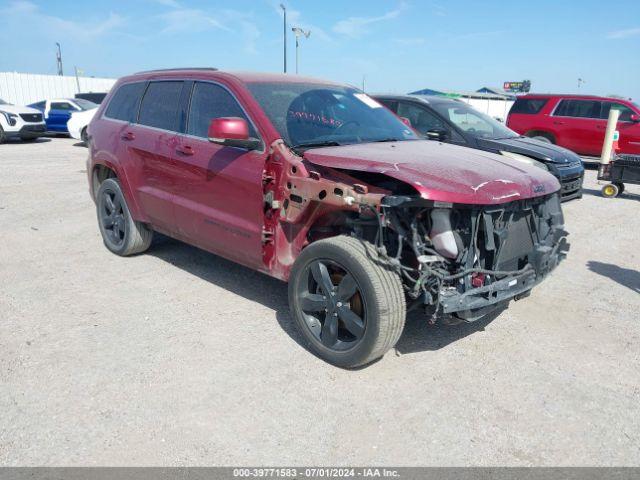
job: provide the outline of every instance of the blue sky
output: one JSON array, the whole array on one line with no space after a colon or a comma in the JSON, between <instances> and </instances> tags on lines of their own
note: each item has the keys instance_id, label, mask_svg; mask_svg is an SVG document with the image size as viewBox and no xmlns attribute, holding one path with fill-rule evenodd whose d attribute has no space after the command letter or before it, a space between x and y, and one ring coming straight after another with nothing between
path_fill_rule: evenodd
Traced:
<instances>
[{"instance_id":1,"label":"blue sky","mask_svg":"<svg viewBox=\"0 0 640 480\"><path fill-rule=\"evenodd\" d=\"M640 0L553 0L510 2L468 0L450 1L409 0L391 1L286 0L289 24L312 30L310 38L301 40L300 73L359 85L366 77L366 90L402 93L427 87L450 90L474 90L483 86L500 86L502 82L531 79L534 91L576 92L579 78L586 80L580 91L598 94L618 94L640 100ZM70 74L75 64L88 75L114 77L145 69L180 66L212 66L232 70L282 71L282 18L278 0L96 0L89 2L65 0L0 0L0 71L55 73L55 41L62 43L65 73ZM295 69L294 38L288 30L289 70Z\"/></svg>"}]
</instances>

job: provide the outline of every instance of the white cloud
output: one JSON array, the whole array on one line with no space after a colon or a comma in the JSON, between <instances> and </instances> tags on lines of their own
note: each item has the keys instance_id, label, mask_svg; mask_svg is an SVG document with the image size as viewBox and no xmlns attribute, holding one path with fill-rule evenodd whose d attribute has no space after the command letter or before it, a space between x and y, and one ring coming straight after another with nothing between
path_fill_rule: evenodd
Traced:
<instances>
[{"instance_id":1,"label":"white cloud","mask_svg":"<svg viewBox=\"0 0 640 480\"><path fill-rule=\"evenodd\" d=\"M382 15L374 17L350 17L344 20L338 21L333 27L333 31L351 38L358 38L369 32L368 27L373 24L393 19L399 16L406 8L406 4L403 2L394 10L392 10Z\"/></svg>"},{"instance_id":2,"label":"white cloud","mask_svg":"<svg viewBox=\"0 0 640 480\"><path fill-rule=\"evenodd\" d=\"M161 34L169 34L203 32L209 30L220 30L235 35L239 35L244 43L244 49L246 53L257 54L257 41L260 36L260 31L254 21L252 14L229 9L217 9L214 14L202 9L175 8L156 16L164 25L160 31Z\"/></svg>"},{"instance_id":3,"label":"white cloud","mask_svg":"<svg viewBox=\"0 0 640 480\"><path fill-rule=\"evenodd\" d=\"M211 28L225 30L230 30L221 23L218 19L208 15L204 11L197 9L175 9L157 16L165 25L161 32L164 33L198 32L207 30Z\"/></svg>"},{"instance_id":4,"label":"white cloud","mask_svg":"<svg viewBox=\"0 0 640 480\"><path fill-rule=\"evenodd\" d=\"M161 5L173 8L179 8L181 7L180 3L176 0L151 0Z\"/></svg>"},{"instance_id":5,"label":"white cloud","mask_svg":"<svg viewBox=\"0 0 640 480\"><path fill-rule=\"evenodd\" d=\"M88 41L111 32L126 24L126 19L118 14L111 12L106 17L78 22L43 13L39 10L38 6L28 0L18 0L10 3L8 7L4 9L3 14L0 19L6 21L10 25L20 25L24 27L32 28L39 32L59 37L60 32L64 32L65 37L81 41Z\"/></svg>"},{"instance_id":6,"label":"white cloud","mask_svg":"<svg viewBox=\"0 0 640 480\"><path fill-rule=\"evenodd\" d=\"M640 35L640 28L633 28L629 29L625 29L613 31L609 32L606 37L609 39L619 39L631 37Z\"/></svg>"}]
</instances>

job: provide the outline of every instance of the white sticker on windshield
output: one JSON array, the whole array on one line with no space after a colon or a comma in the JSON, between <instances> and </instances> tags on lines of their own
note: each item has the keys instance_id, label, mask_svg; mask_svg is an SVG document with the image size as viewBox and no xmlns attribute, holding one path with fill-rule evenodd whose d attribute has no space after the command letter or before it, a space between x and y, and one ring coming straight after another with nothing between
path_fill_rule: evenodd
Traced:
<instances>
[{"instance_id":1,"label":"white sticker on windshield","mask_svg":"<svg viewBox=\"0 0 640 480\"><path fill-rule=\"evenodd\" d=\"M367 95L363 93L356 93L353 95L371 108L382 108L382 105L372 98Z\"/></svg>"}]
</instances>

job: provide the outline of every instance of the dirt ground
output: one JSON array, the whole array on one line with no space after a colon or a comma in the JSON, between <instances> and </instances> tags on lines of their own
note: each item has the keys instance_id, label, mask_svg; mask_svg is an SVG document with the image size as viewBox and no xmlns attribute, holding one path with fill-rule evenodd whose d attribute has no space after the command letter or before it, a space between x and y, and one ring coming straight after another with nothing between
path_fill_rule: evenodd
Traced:
<instances>
[{"instance_id":1,"label":"dirt ground","mask_svg":"<svg viewBox=\"0 0 640 480\"><path fill-rule=\"evenodd\" d=\"M516 303L494 320L456 326L429 326L421 314L412 314L397 348L367 368L347 372L318 360L303 347L288 312L285 284L168 238L155 244L147 254L123 260L102 246L93 203L88 196L85 169L86 149L71 139L56 139L29 144L15 143L0 145L0 462L4 465L535 465L640 465L640 186L630 186L623 198L602 199L593 170L588 171L584 198L564 205L572 247L568 259L526 299Z\"/></svg>"}]
</instances>

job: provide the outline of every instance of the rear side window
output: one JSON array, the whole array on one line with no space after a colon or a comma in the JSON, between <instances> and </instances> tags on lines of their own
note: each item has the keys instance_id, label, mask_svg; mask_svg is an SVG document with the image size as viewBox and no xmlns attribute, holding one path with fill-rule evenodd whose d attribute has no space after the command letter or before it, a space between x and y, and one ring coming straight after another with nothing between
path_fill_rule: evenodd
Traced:
<instances>
[{"instance_id":1,"label":"rear side window","mask_svg":"<svg viewBox=\"0 0 640 480\"><path fill-rule=\"evenodd\" d=\"M535 114L539 113L546 103L547 103L548 99L540 98L524 99L526 98L518 98L515 102L510 111L511 114L515 113L518 114Z\"/></svg>"},{"instance_id":2,"label":"rear side window","mask_svg":"<svg viewBox=\"0 0 640 480\"><path fill-rule=\"evenodd\" d=\"M565 99L560 102L553 115L556 116L560 116L582 118L600 118L600 101L582 100L569 100Z\"/></svg>"},{"instance_id":3,"label":"rear side window","mask_svg":"<svg viewBox=\"0 0 640 480\"><path fill-rule=\"evenodd\" d=\"M209 125L212 119L223 117L239 117L245 119L249 125L250 136L258 137L251 123L238 103L232 95L223 87L210 83L196 82L194 86L190 106L187 133L198 137L207 138Z\"/></svg>"},{"instance_id":4,"label":"rear side window","mask_svg":"<svg viewBox=\"0 0 640 480\"><path fill-rule=\"evenodd\" d=\"M105 116L114 119L130 122L135 122L137 115L140 101L146 85L143 81L142 83L132 83L121 86L110 101L106 111Z\"/></svg>"},{"instance_id":5,"label":"rear side window","mask_svg":"<svg viewBox=\"0 0 640 480\"><path fill-rule=\"evenodd\" d=\"M602 102L602 108L600 118L604 119L608 119L609 114L611 109L619 110L620 114L619 117L619 121L631 121L631 117L635 112L625 105L614 102Z\"/></svg>"},{"instance_id":6,"label":"rear side window","mask_svg":"<svg viewBox=\"0 0 640 480\"><path fill-rule=\"evenodd\" d=\"M164 81L150 83L142 100L140 110L138 123L144 125L172 131L176 131L178 106L183 84L183 81Z\"/></svg>"}]
</instances>

